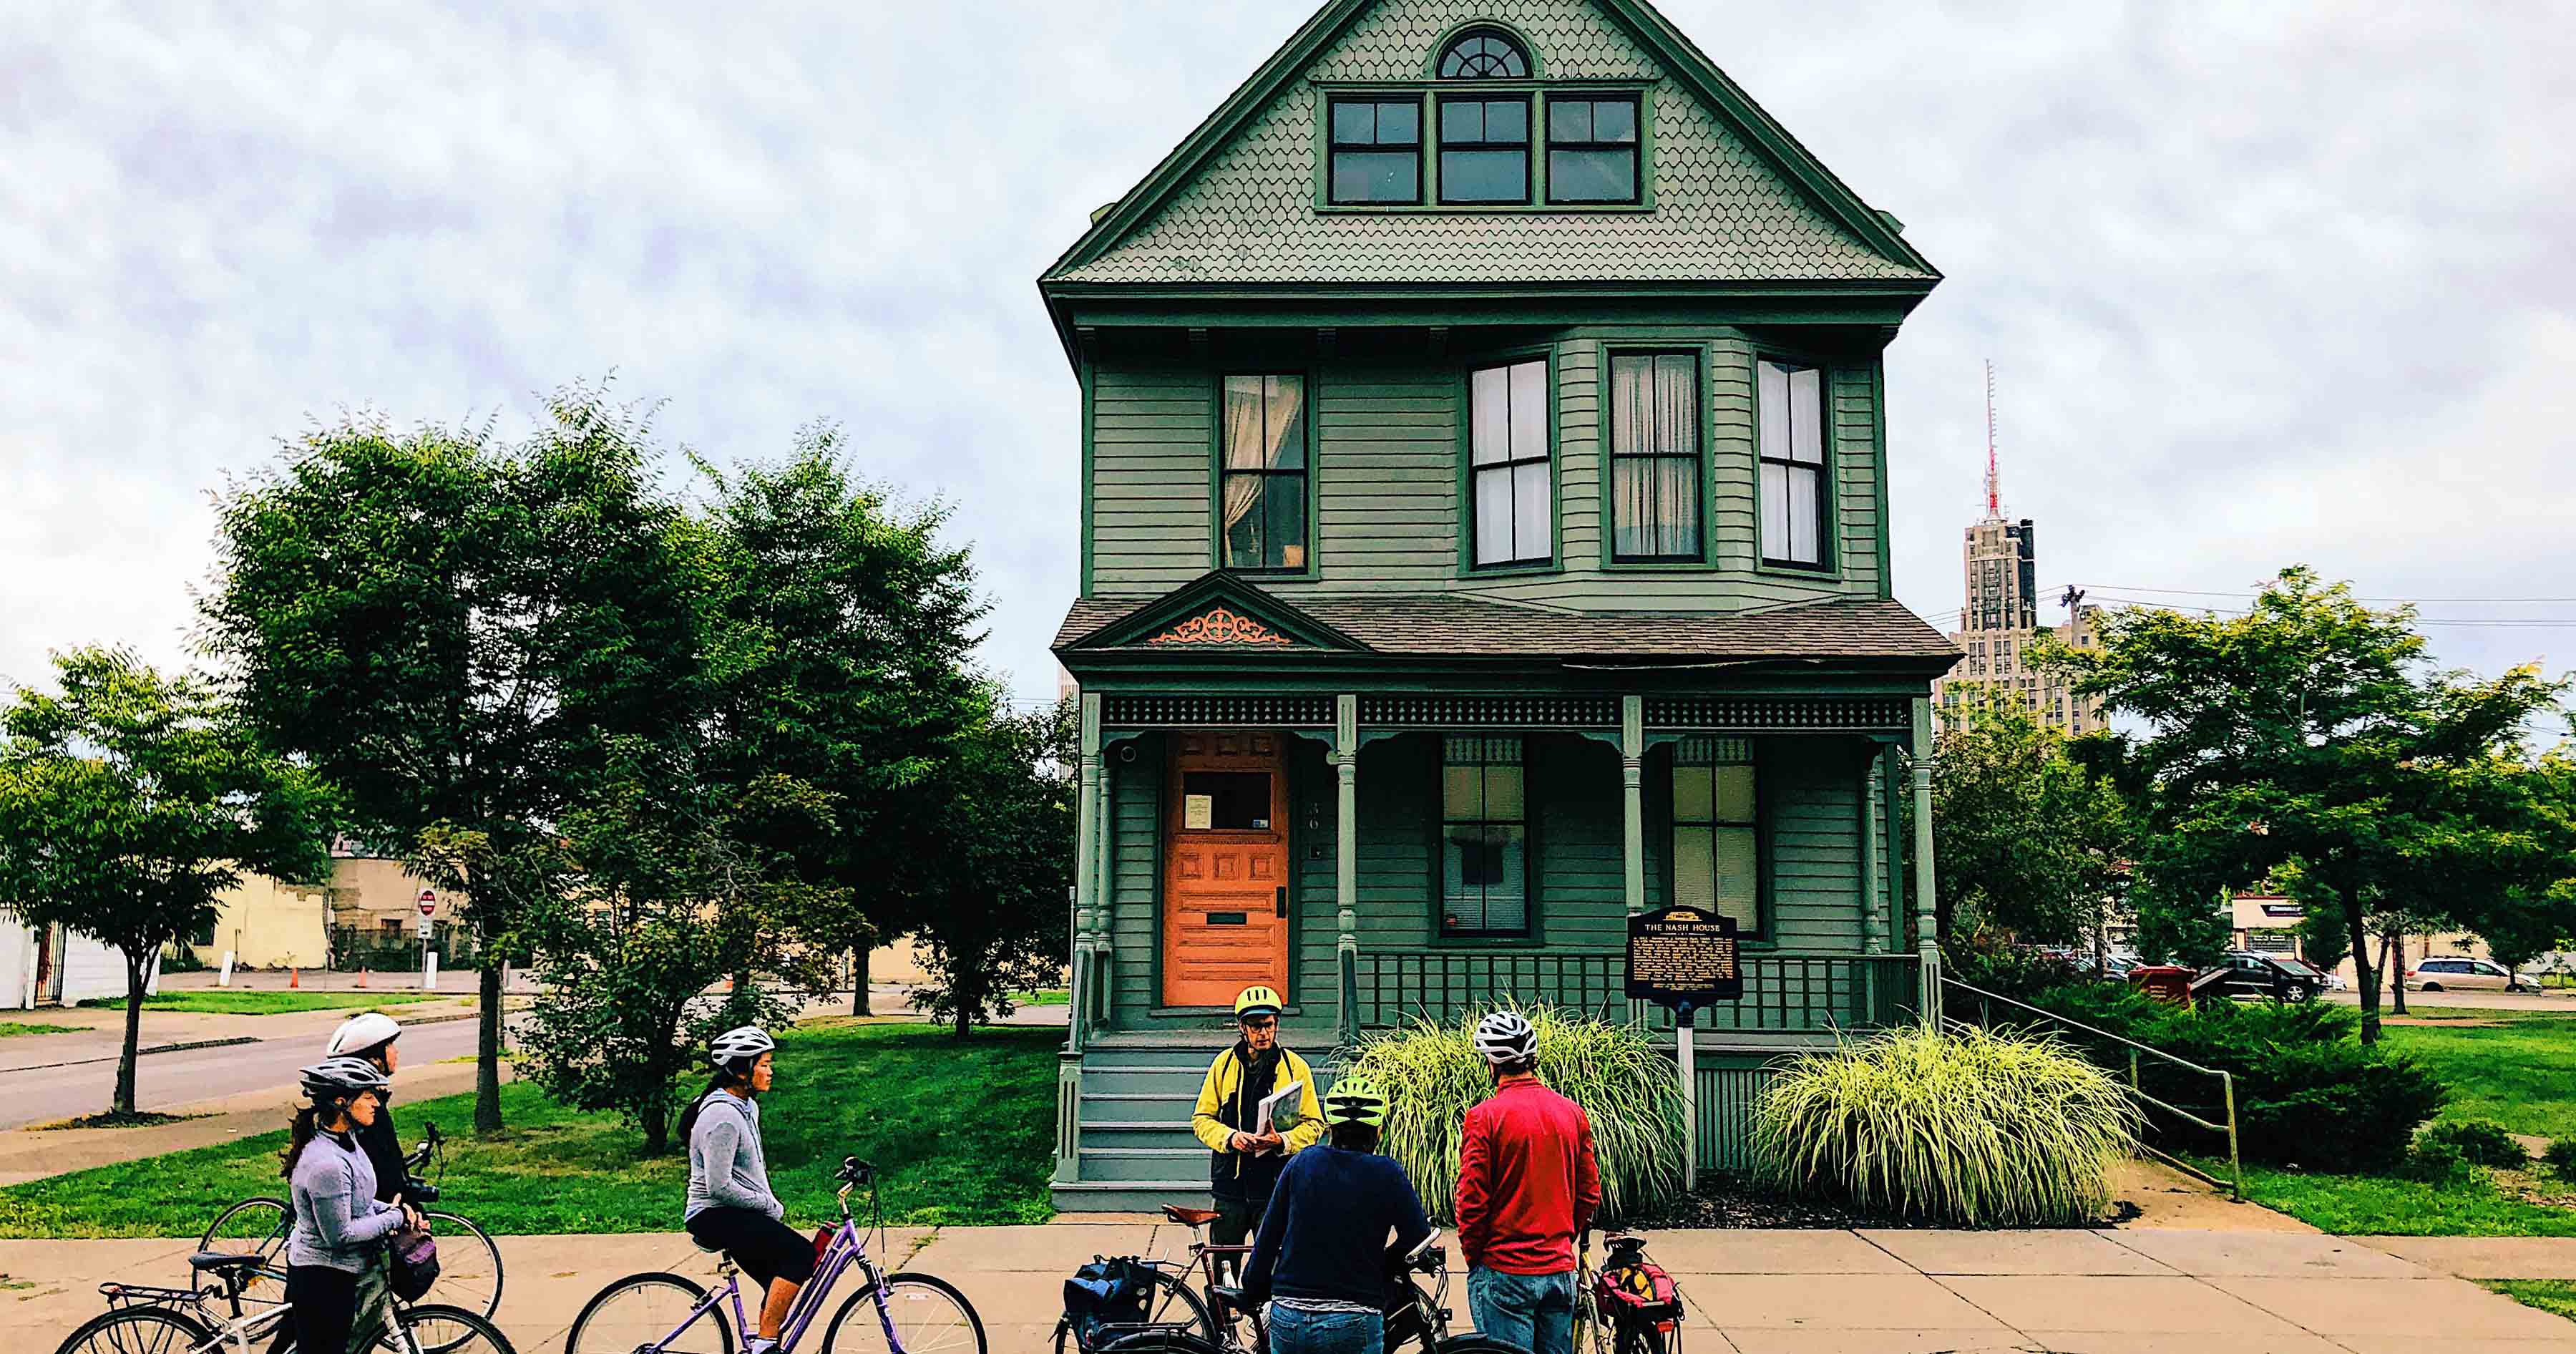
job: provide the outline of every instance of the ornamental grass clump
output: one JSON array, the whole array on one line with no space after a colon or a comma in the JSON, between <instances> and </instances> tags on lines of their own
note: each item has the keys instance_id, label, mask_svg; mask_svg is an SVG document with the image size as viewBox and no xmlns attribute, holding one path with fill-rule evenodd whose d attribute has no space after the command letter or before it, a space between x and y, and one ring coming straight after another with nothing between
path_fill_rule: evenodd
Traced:
<instances>
[{"instance_id":1,"label":"ornamental grass clump","mask_svg":"<svg viewBox=\"0 0 2576 1354\"><path fill-rule=\"evenodd\" d=\"M1753 1155L1761 1177L1791 1192L1826 1196L1877 1214L1970 1226L2056 1226L2088 1223L2104 1216L2112 1202L2111 1169L2134 1151L2142 1119L2125 1086L2051 1037L1999 1036L1975 1028L1952 1034L1910 1026L1797 1059L1767 1088L1757 1107Z\"/></svg>"},{"instance_id":2,"label":"ornamental grass clump","mask_svg":"<svg viewBox=\"0 0 2576 1354\"><path fill-rule=\"evenodd\" d=\"M1637 1027L1575 1017L1542 1006L1518 1009L1537 1030L1537 1073L1545 1084L1583 1107L1591 1121L1602 1178L1605 1221L1633 1215L1673 1197L1681 1189L1684 1143L1676 1067ZM1477 1010L1455 1025L1417 1024L1365 1037L1343 1074L1364 1073L1386 1091L1391 1104L1380 1147L1406 1169L1432 1216L1453 1222L1463 1122L1466 1111L1493 1094L1494 1082L1473 1042L1474 1025L1487 1011Z\"/></svg>"}]
</instances>

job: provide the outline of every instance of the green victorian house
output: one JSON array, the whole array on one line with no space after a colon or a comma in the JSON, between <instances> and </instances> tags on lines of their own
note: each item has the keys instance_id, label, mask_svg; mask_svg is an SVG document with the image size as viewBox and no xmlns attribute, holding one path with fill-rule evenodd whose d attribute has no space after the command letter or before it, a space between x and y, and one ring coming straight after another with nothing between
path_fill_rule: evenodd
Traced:
<instances>
[{"instance_id":1,"label":"green victorian house","mask_svg":"<svg viewBox=\"0 0 2576 1354\"><path fill-rule=\"evenodd\" d=\"M1732 915L1744 936L1744 998L1698 1015L1698 1159L1737 1161L1765 1064L1846 1030L1924 1018L1936 1002L1928 825L1928 686L1959 654L1890 593L1882 352L1939 273L1644 0L1332 0L1047 270L1040 287L1082 391L1081 587L1054 650L1080 684L1083 730L1073 1019L1060 1084L1056 1204L1067 1211L1135 1209L1204 1193L1207 1160L1185 1125L1238 989L1263 982L1287 995L1283 1037L1322 1063L1362 1033L1507 997L1671 1025L1623 999L1625 918L1673 902Z\"/></svg>"}]
</instances>

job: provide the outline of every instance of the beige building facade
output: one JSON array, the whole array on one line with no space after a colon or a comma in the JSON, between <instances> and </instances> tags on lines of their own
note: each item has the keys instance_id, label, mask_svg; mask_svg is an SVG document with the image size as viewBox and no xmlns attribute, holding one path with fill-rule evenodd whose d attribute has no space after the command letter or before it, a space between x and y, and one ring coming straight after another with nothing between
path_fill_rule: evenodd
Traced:
<instances>
[{"instance_id":1,"label":"beige building facade","mask_svg":"<svg viewBox=\"0 0 2576 1354\"><path fill-rule=\"evenodd\" d=\"M2043 634L2070 648L2089 649L2099 644L2094 622L2099 608L2083 605L2080 591L2068 594L2069 618L2053 627L2039 625L2036 574L2035 524L2029 519L2010 521L1991 515L1966 529L1963 553L1967 599L1958 628L1947 635L1967 657L1932 684L1935 719L1944 723L1958 719L1978 693L1992 692L2034 716L2040 723L2072 738L2106 728L2100 698L2079 696L2066 675L2031 663Z\"/></svg>"}]
</instances>

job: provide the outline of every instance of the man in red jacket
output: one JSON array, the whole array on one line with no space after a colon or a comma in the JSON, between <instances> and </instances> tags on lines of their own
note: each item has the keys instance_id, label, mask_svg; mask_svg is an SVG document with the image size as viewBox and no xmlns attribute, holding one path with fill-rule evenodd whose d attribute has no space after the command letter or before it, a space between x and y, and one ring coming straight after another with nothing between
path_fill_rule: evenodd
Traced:
<instances>
[{"instance_id":1,"label":"man in red jacket","mask_svg":"<svg viewBox=\"0 0 2576 1354\"><path fill-rule=\"evenodd\" d=\"M1496 1094L1469 1111L1465 1119L1456 1212L1461 1250L1469 1266L1467 1295L1478 1333L1541 1354L1571 1354L1577 1239L1588 1227L1602 1199L1590 1120L1577 1104L1544 1086L1535 1075L1535 1031L1523 1017L1505 1010L1488 1016L1477 1027L1476 1042L1497 1082Z\"/></svg>"}]
</instances>

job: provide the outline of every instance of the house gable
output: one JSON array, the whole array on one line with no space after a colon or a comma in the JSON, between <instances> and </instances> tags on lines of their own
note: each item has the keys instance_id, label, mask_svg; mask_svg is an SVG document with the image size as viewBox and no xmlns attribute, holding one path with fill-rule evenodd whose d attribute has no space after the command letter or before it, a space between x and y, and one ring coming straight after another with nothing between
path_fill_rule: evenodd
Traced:
<instances>
[{"instance_id":1,"label":"house gable","mask_svg":"<svg viewBox=\"0 0 2576 1354\"><path fill-rule=\"evenodd\" d=\"M1048 273L1049 284L1663 282L1867 282L1929 285L1938 275L1882 218L1843 186L1641 0L1334 0ZM1646 85L1651 125L1649 210L1323 211L1316 205L1320 87L1423 81L1443 35L1478 19L1502 24L1525 39L1543 80L1628 80Z\"/></svg>"},{"instance_id":2,"label":"house gable","mask_svg":"<svg viewBox=\"0 0 2576 1354\"><path fill-rule=\"evenodd\" d=\"M1137 647L1173 651L1221 649L1366 651L1366 646L1290 604L1230 574L1214 572L1081 635L1062 637L1059 648L1082 650Z\"/></svg>"}]
</instances>

